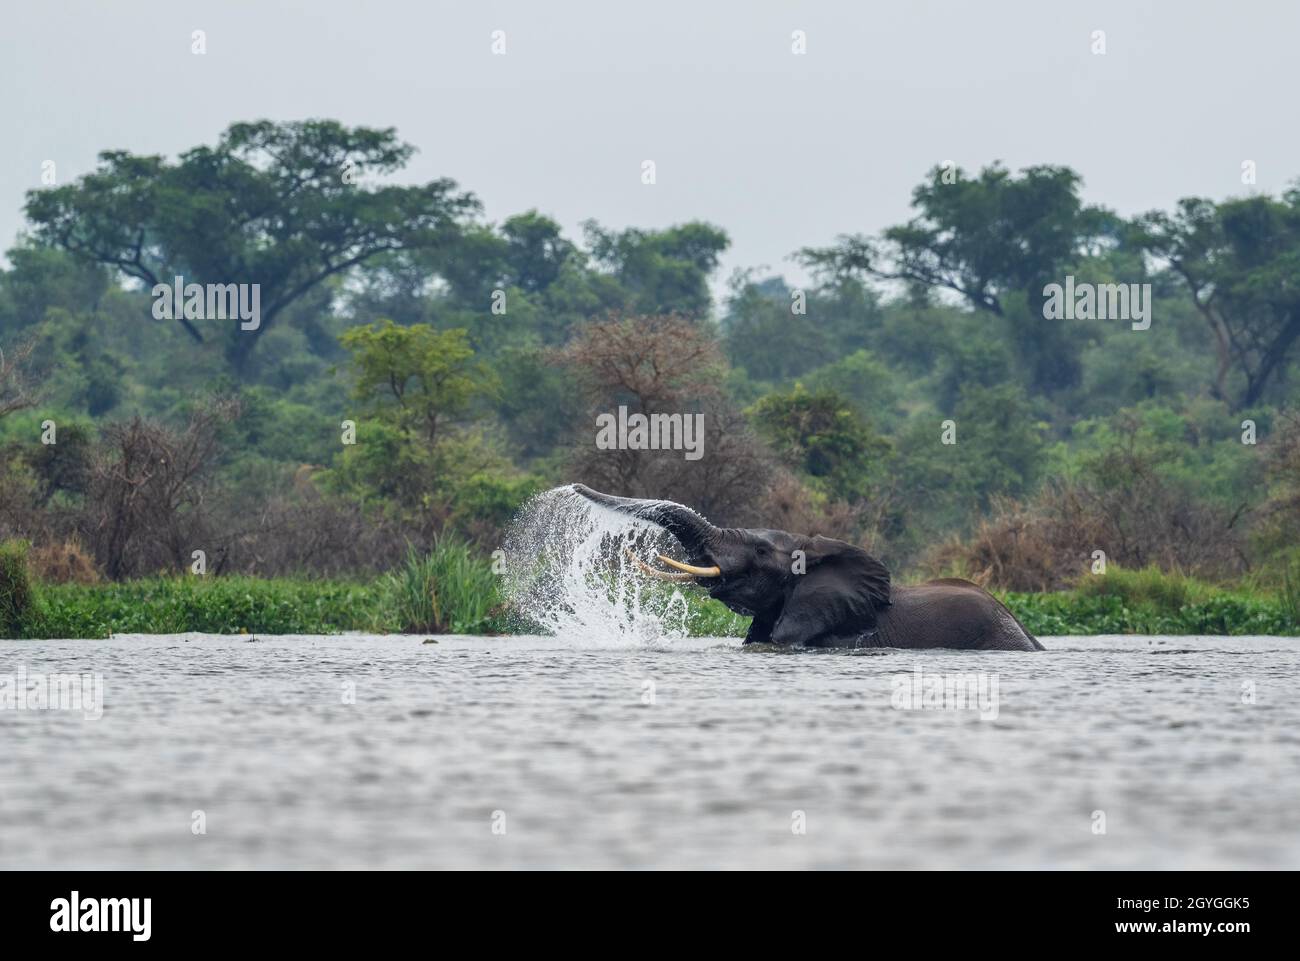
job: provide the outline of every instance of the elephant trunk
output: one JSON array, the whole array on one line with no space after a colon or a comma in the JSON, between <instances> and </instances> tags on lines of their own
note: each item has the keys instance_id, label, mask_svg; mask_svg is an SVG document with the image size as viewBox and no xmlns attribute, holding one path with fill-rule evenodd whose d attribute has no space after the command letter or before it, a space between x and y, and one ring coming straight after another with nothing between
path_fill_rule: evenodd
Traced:
<instances>
[{"instance_id":1,"label":"elephant trunk","mask_svg":"<svg viewBox=\"0 0 1300 961\"><path fill-rule=\"evenodd\" d=\"M718 530L690 508L670 501L627 498L604 494L580 484L573 484L573 491L598 504L624 514L648 521L664 528L683 545L690 554L697 556L704 555Z\"/></svg>"}]
</instances>

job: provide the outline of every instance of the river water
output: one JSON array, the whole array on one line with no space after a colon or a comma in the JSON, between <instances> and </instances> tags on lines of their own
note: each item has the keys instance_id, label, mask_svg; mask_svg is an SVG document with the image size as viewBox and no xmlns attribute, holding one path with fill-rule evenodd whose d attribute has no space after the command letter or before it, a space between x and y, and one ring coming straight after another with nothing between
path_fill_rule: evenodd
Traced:
<instances>
[{"instance_id":1,"label":"river water","mask_svg":"<svg viewBox=\"0 0 1300 961\"><path fill-rule=\"evenodd\" d=\"M562 636L501 638L366 636L244 638L191 635L0 643L0 675L95 674L102 680L102 710L0 709L0 868L445 868L488 867L1095 868L1300 867L1300 641L1283 638L1046 637L1047 653L782 652L741 648L737 639L579 641ZM966 707L932 684L935 677L982 685Z\"/></svg>"}]
</instances>

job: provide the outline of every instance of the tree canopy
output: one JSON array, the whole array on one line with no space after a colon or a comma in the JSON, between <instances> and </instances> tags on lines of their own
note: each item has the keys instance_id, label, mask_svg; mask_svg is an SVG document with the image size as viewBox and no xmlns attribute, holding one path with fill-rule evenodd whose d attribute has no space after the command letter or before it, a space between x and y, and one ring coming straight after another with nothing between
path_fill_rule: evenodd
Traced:
<instances>
[{"instance_id":1,"label":"tree canopy","mask_svg":"<svg viewBox=\"0 0 1300 961\"><path fill-rule=\"evenodd\" d=\"M261 122L232 124L213 147L199 146L183 153L177 162L120 151L102 152L98 169L68 185L29 192L26 212L40 241L62 247L79 258L112 268L151 287L181 275L195 283L261 285L261 323L253 329L197 323L183 315L174 319L197 341L217 336L235 370L243 370L257 343L272 329L282 312L322 283L387 251L446 248L460 231L463 217L478 210L477 201L447 178L416 186L366 185L364 176L389 174L405 165L415 149L399 141L393 129L348 128L334 121Z\"/></svg>"},{"instance_id":2,"label":"tree canopy","mask_svg":"<svg viewBox=\"0 0 1300 961\"><path fill-rule=\"evenodd\" d=\"M794 253L806 276L742 268L718 286L728 232L704 221L614 229L589 220L575 237L541 207L487 222L475 198L449 179L395 186L413 151L394 132L321 121L243 123L173 159L107 150L86 177L28 194L29 227L0 270L0 532L47 543L84 540L99 570L121 576L181 564L185 538L217 538L227 570L362 571L450 531L490 549L513 510L537 489L578 480L618 494L679 499L724 525L780 526L862 542L900 571L957 573L1037 586L1069 583L1097 546L1124 563L1168 563L1209 577L1278 576L1295 558L1296 389L1300 365L1300 190L1219 200L1193 198L1128 220L1084 199L1082 175L1064 166L935 168L915 188L906 222ZM210 315L155 319L150 288L179 276L195 284L259 284L262 316L256 330ZM703 457L688 460L680 450L608 450L596 443L596 419L618 410L703 419ZM1046 311L1050 284L1150 286L1150 326ZM161 492L143 457L201 449ZM47 422L57 427L58 444L41 443ZM154 506L118 510L132 495Z\"/></svg>"}]
</instances>

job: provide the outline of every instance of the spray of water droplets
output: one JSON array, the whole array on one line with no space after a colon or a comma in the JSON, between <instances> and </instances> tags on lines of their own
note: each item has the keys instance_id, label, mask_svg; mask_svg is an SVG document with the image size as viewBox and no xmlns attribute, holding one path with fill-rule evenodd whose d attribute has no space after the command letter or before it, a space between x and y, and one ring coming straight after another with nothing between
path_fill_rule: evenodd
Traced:
<instances>
[{"instance_id":1,"label":"spray of water droplets","mask_svg":"<svg viewBox=\"0 0 1300 961\"><path fill-rule=\"evenodd\" d=\"M681 555L680 544L657 526L597 505L565 486L538 494L519 511L509 528L503 545L505 593L525 630L557 634L586 643L645 643L686 636L691 614L681 587L648 579L627 555L629 550L647 562L657 553Z\"/></svg>"}]
</instances>

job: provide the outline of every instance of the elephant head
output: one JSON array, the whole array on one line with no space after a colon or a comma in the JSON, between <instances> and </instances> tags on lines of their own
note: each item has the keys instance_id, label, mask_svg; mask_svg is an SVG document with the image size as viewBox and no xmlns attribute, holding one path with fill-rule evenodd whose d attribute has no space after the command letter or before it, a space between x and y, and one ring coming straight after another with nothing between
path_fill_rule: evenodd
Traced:
<instances>
[{"instance_id":1,"label":"elephant head","mask_svg":"<svg viewBox=\"0 0 1300 961\"><path fill-rule=\"evenodd\" d=\"M814 642L821 637L868 632L874 627L876 610L890 604L890 575L884 565L861 549L836 539L763 529L728 529L715 527L690 508L668 501L633 499L604 494L578 484L574 491L601 506L662 526L684 547L685 561L660 555L659 559L675 571L658 570L638 560L638 564L649 576L698 584L734 612L754 618L747 640L785 644Z\"/></svg>"}]
</instances>

